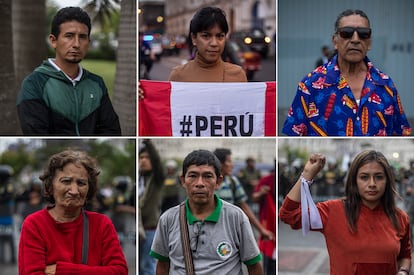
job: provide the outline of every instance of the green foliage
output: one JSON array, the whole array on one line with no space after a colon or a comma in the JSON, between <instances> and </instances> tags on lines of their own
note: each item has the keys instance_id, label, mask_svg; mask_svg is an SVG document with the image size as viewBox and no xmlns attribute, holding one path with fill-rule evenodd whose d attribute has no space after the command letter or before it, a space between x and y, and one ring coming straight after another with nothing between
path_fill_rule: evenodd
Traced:
<instances>
[{"instance_id":1,"label":"green foliage","mask_svg":"<svg viewBox=\"0 0 414 275\"><path fill-rule=\"evenodd\" d=\"M114 85L116 69L116 62L114 61L102 60L97 60L87 59L82 61L82 66L86 69L102 77L108 89L108 94L109 92L110 97L112 97L114 89Z\"/></svg>"},{"instance_id":2,"label":"green foliage","mask_svg":"<svg viewBox=\"0 0 414 275\"><path fill-rule=\"evenodd\" d=\"M88 53L87 59L83 60L81 63L82 66L89 71L102 77L107 87L111 99L113 94L114 89L114 85L116 70L116 63L114 60L98 59L91 58ZM54 51L50 50L49 51L48 57L54 58Z\"/></svg>"},{"instance_id":3,"label":"green foliage","mask_svg":"<svg viewBox=\"0 0 414 275\"><path fill-rule=\"evenodd\" d=\"M86 58L93 59L106 60L110 60L115 61L116 59L116 50L110 43L110 39L106 36L102 36L102 37L96 40L98 45L100 45L96 48L94 48L90 47L87 54Z\"/></svg>"},{"instance_id":4,"label":"green foliage","mask_svg":"<svg viewBox=\"0 0 414 275\"><path fill-rule=\"evenodd\" d=\"M93 26L92 29L91 39L95 40L95 44L98 44L98 47L90 49L88 56L93 59L101 59L116 60L116 48L110 43L117 40L118 36L120 20L120 1L106 0L84 0L81 5L84 10L91 16Z\"/></svg>"},{"instance_id":5,"label":"green foliage","mask_svg":"<svg viewBox=\"0 0 414 275\"><path fill-rule=\"evenodd\" d=\"M91 143L90 153L95 156L99 161L100 167L105 167L102 171L100 176L100 180L101 184L111 183L115 176L125 175L130 176L133 181L135 181L136 164L135 161L135 140L124 140L125 144L122 148L115 147L107 141L99 143Z\"/></svg>"},{"instance_id":6,"label":"green foliage","mask_svg":"<svg viewBox=\"0 0 414 275\"><path fill-rule=\"evenodd\" d=\"M291 148L287 145L285 145L282 150L286 152L287 160L289 164L293 162L295 159L299 158L303 160L304 161L306 161L309 155L307 151L304 149L295 148Z\"/></svg>"},{"instance_id":7,"label":"green foliage","mask_svg":"<svg viewBox=\"0 0 414 275\"><path fill-rule=\"evenodd\" d=\"M90 48L88 52L87 58L93 59L112 60L116 60L116 47L110 44L117 40L120 20L120 6L110 4L114 1L103 0L105 1L94 1L86 0L81 3L81 7L86 10L91 17L92 21L92 29L91 40L95 46ZM47 9L47 26L45 26L47 35L45 39L47 42L50 31L52 19L59 9L53 1L48 0L46 5ZM55 53L53 49L51 49L49 44L48 51L48 57L54 57ZM96 10L97 5L100 9ZM114 2L119 3L119 0Z\"/></svg>"},{"instance_id":8,"label":"green foliage","mask_svg":"<svg viewBox=\"0 0 414 275\"><path fill-rule=\"evenodd\" d=\"M114 33L116 38L117 37L118 37L119 30L120 16L120 11L119 9L115 9L111 11L110 11L107 16L106 15L101 23L100 22L101 31L106 34Z\"/></svg>"},{"instance_id":9,"label":"green foliage","mask_svg":"<svg viewBox=\"0 0 414 275\"><path fill-rule=\"evenodd\" d=\"M47 16L46 23L46 27L45 25L46 30L47 38L51 31L51 24L54 16L57 12L59 9L59 8L53 1L49 0L47 0L46 3L46 18Z\"/></svg>"},{"instance_id":10,"label":"green foliage","mask_svg":"<svg viewBox=\"0 0 414 275\"><path fill-rule=\"evenodd\" d=\"M98 23L102 31L108 33L112 32L114 30L118 29L119 24L120 6L120 1L104 0L84 0L81 5L83 9L87 11L92 18L93 23Z\"/></svg>"},{"instance_id":11,"label":"green foliage","mask_svg":"<svg viewBox=\"0 0 414 275\"><path fill-rule=\"evenodd\" d=\"M35 171L42 171L47 163L50 156L66 149L70 149L83 150L96 159L101 172L99 179L101 186L106 183L111 183L116 176L129 176L135 183L136 173L135 153L136 143L135 139L90 139L86 140L76 139L57 139L31 140L25 139L9 145L8 149L0 154L0 164L9 164L14 170L16 180L24 170Z\"/></svg>"},{"instance_id":12,"label":"green foliage","mask_svg":"<svg viewBox=\"0 0 414 275\"><path fill-rule=\"evenodd\" d=\"M98 42L99 46L96 48L89 48L89 49L86 56L87 59L104 60L115 61L116 59L116 49L114 48L110 45L108 39L107 41L105 37ZM55 57L55 51L48 43L48 55L46 56L53 58Z\"/></svg>"},{"instance_id":13,"label":"green foliage","mask_svg":"<svg viewBox=\"0 0 414 275\"><path fill-rule=\"evenodd\" d=\"M23 143L17 143L13 148L13 150L8 150L4 152L4 153L0 155L0 164L5 164L9 165L13 168L15 175L17 175L28 165L34 166L36 162L34 155L27 151L27 145Z\"/></svg>"}]
</instances>

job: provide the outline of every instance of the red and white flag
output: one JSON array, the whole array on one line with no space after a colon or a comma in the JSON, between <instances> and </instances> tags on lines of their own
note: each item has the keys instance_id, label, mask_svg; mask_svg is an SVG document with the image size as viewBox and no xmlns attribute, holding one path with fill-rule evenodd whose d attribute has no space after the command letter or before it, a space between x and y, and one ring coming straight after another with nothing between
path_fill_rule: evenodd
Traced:
<instances>
[{"instance_id":1,"label":"red and white flag","mask_svg":"<svg viewBox=\"0 0 414 275\"><path fill-rule=\"evenodd\" d=\"M194 82L177 82L151 81L141 80L141 87L145 92L144 99L139 100L139 136L175 136L186 137L209 136L229 136L233 137L248 136L276 136L276 82L221 83L210 82L206 83Z\"/></svg>"}]
</instances>

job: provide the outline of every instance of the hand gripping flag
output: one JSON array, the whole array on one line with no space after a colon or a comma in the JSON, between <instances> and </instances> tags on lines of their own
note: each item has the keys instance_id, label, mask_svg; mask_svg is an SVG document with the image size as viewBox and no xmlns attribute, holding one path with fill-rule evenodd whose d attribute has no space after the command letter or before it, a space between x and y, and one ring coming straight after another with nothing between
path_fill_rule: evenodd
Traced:
<instances>
[{"instance_id":1,"label":"hand gripping flag","mask_svg":"<svg viewBox=\"0 0 414 275\"><path fill-rule=\"evenodd\" d=\"M144 99L139 100L139 136L175 136L186 137L209 136L230 136L234 137L247 136L276 136L276 82L223 83L178 82L148 81L141 80L141 87L144 91Z\"/></svg>"}]
</instances>

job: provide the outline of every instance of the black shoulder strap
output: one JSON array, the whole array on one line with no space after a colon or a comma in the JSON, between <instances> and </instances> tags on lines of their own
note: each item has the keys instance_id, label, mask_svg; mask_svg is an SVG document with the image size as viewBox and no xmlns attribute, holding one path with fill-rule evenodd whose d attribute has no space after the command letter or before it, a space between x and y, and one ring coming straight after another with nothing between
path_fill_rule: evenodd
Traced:
<instances>
[{"instance_id":1,"label":"black shoulder strap","mask_svg":"<svg viewBox=\"0 0 414 275\"><path fill-rule=\"evenodd\" d=\"M88 217L85 212L86 211L82 210L83 216L83 234L82 253L82 264L87 264L88 257L88 253L89 235L89 224Z\"/></svg>"},{"instance_id":2,"label":"black shoulder strap","mask_svg":"<svg viewBox=\"0 0 414 275\"><path fill-rule=\"evenodd\" d=\"M180 205L179 217L180 223L180 229L182 246L185 263L186 270L186 274L189 275L195 275L194 265L193 263L192 252L190 246L190 241L187 223L186 216L186 211L185 202Z\"/></svg>"},{"instance_id":3,"label":"black shoulder strap","mask_svg":"<svg viewBox=\"0 0 414 275\"><path fill-rule=\"evenodd\" d=\"M230 176L232 175L228 176L230 182L230 186L232 193L233 198L233 202L236 202L236 184L232 176Z\"/></svg>"}]
</instances>

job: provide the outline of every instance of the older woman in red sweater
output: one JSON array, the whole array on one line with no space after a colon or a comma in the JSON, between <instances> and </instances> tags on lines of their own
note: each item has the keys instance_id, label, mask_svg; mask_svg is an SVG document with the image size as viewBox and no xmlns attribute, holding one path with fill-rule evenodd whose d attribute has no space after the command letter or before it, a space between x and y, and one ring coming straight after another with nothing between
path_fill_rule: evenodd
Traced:
<instances>
[{"instance_id":1,"label":"older woman in red sweater","mask_svg":"<svg viewBox=\"0 0 414 275\"><path fill-rule=\"evenodd\" d=\"M22 227L19 248L19 274L24 275L47 274L45 275L64 274L92 275L97 274L101 275L108 274L128 274L128 268L114 227L110 219L104 215L83 210L86 202L93 198L96 192L99 171L94 160L84 152L68 150L52 156L46 169L40 178L43 182L43 190L47 200L51 203L47 208L29 215L25 220Z\"/></svg>"},{"instance_id":2,"label":"older woman in red sweater","mask_svg":"<svg viewBox=\"0 0 414 275\"><path fill-rule=\"evenodd\" d=\"M396 207L395 198L397 194L392 170L382 153L375 151L364 151L356 156L350 167L345 187L345 198L320 202L315 206L310 200L310 205L302 211L301 204L306 205L306 194L310 194L308 186L325 165L325 156L320 154L311 155L305 166L300 178L287 195L280 210L279 217L294 229L304 228L305 234L307 229L319 231L324 234L330 259L330 275L357 274L408 275L411 265L411 250L408 215ZM311 225L309 226L309 213L311 217Z\"/></svg>"}]
</instances>

